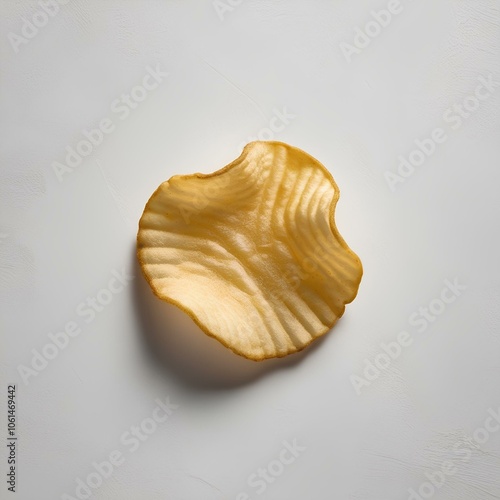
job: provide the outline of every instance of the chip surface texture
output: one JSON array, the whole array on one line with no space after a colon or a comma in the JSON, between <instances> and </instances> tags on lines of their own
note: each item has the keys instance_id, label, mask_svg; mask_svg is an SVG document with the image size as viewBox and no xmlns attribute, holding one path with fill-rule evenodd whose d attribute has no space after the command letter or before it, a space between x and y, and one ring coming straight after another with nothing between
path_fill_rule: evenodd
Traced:
<instances>
[{"instance_id":1,"label":"chip surface texture","mask_svg":"<svg viewBox=\"0 0 500 500\"><path fill-rule=\"evenodd\" d=\"M339 191L331 175L322 164L303 151L283 143L258 141L247 144L239 158L217 172L173 177L159 186L148 202L140 219L137 240L137 255L143 272L153 291L159 298L177 306L188 314L204 332L218 340L239 355L255 360L284 356L300 350L328 331L343 313L346 304L355 299L363 272L360 260L344 241L337 230L334 217Z\"/></svg>"}]
</instances>

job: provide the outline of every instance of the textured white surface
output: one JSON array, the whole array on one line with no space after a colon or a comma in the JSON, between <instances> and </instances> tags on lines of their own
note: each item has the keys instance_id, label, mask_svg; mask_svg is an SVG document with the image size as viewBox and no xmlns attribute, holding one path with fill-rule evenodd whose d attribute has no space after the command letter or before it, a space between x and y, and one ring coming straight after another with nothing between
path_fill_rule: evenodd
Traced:
<instances>
[{"instance_id":1,"label":"textured white surface","mask_svg":"<svg viewBox=\"0 0 500 500\"><path fill-rule=\"evenodd\" d=\"M353 42L355 30L373 19L371 10L385 9L390 2L244 1L218 15L211 1L73 1L63 6L16 54L8 33L20 34L24 21L43 9L37 2L3 0L0 5L0 201L1 399L5 402L8 382L18 385L18 491L15 496L0 484L0 498L51 500L76 496L76 478L85 478L116 449L126 459L92 494L92 498L111 500L311 499L394 500L410 498L410 488L427 495L427 473L438 479L445 459L456 468L431 496L437 500L480 500L500 496L500 431L480 432L500 405L500 282L498 261L500 86L456 129L446 110L473 95L481 77L500 82L500 15L498 1L443 0L432 2L403 0L389 25L348 63L339 44ZM284 108L293 117L272 137L304 149L329 168L342 191L336 214L339 231L363 262L365 272L358 296L332 331L304 353L259 365L239 358L197 330L181 313L153 298L134 261L135 233L143 207L155 187L175 173L210 172L237 158L242 143L261 133ZM439 126L447 140L392 192L383 174L397 169L399 155L410 156L415 140L427 137ZM83 331L25 385L17 367L31 365L32 349L40 350L71 320ZM71 172L58 179L51 165L65 161L66 146L73 147L106 117L115 129ZM414 339L380 376L356 393L352 381L403 329ZM157 397L180 405L134 452L121 436L153 414ZM467 288L433 323L409 324L409 316L439 297L446 281L456 279ZM138 84L155 67L170 74L125 118L111 104ZM93 318L77 307L107 286L114 272L124 270L137 276ZM281 471L275 461L292 440L307 449ZM279 473L260 495L252 474L269 466ZM5 406L2 402L1 435L5 436ZM1 459L2 478L6 472L5 447Z\"/></svg>"}]
</instances>

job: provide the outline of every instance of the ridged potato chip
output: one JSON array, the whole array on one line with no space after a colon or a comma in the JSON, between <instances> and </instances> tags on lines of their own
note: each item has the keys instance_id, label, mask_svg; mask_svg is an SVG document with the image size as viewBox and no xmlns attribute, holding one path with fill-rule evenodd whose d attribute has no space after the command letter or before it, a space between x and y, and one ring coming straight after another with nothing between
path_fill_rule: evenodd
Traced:
<instances>
[{"instance_id":1,"label":"ridged potato chip","mask_svg":"<svg viewBox=\"0 0 500 500\"><path fill-rule=\"evenodd\" d=\"M300 350L328 331L342 315L346 305L355 298L362 275L362 264L338 232L333 218L339 191L331 175L322 164L303 151L283 143L258 141L247 144L239 158L220 170L210 174L197 174L173 177L159 186L147 203L140 221L137 239L137 253L142 270L153 291L159 298L177 306L188 314L205 333L215 338L239 355L255 360L284 356Z\"/></svg>"}]
</instances>

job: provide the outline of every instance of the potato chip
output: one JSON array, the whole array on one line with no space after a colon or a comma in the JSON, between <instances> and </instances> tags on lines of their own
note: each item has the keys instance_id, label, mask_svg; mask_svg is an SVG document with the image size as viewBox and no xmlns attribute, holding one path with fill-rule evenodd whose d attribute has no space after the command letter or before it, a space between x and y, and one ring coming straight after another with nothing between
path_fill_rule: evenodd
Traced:
<instances>
[{"instance_id":1,"label":"potato chip","mask_svg":"<svg viewBox=\"0 0 500 500\"><path fill-rule=\"evenodd\" d=\"M362 264L338 233L334 219L334 211L340 193L331 175L321 163L303 151L283 143L258 141L247 144L239 158L215 173L175 176L161 184L148 201L140 221L137 240L138 258L143 272L153 291L159 298L177 306L188 314L205 333L215 338L239 355L255 360L284 356L300 350L328 331L342 315L346 305L355 298L362 275Z\"/></svg>"}]
</instances>

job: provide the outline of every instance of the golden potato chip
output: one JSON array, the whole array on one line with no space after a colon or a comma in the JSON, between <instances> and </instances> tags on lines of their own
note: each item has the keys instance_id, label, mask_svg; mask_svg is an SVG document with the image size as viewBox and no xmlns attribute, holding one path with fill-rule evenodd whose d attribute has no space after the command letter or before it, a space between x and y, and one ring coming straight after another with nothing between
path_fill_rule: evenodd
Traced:
<instances>
[{"instance_id":1,"label":"golden potato chip","mask_svg":"<svg viewBox=\"0 0 500 500\"><path fill-rule=\"evenodd\" d=\"M342 315L346 305L355 298L362 275L362 266L358 257L351 251L338 232L334 220L334 211L340 193L331 175L322 164L303 151L283 143L258 141L247 144L239 158L220 170L210 174L175 176L160 185L148 202L140 221L137 241L138 257L142 270L154 293L160 298L177 306L188 314L205 333L215 338L239 355L255 360L284 356L302 349L329 330Z\"/></svg>"}]
</instances>

